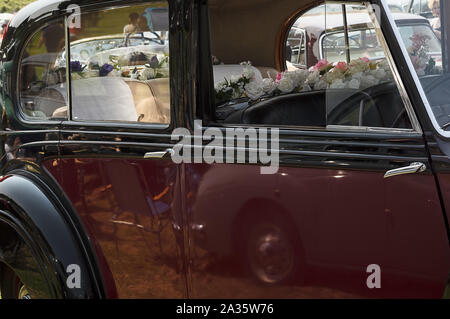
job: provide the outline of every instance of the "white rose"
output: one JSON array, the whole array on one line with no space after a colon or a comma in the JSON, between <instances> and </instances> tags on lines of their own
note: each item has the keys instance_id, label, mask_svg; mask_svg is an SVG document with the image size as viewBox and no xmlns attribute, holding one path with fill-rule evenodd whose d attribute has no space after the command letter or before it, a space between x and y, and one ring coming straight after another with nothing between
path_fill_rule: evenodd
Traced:
<instances>
[{"instance_id":1,"label":"white rose","mask_svg":"<svg viewBox=\"0 0 450 319\"><path fill-rule=\"evenodd\" d=\"M352 76L352 79L356 79L356 80L360 81L363 76L363 73L361 72L357 72L356 74L355 72Z\"/></svg>"},{"instance_id":2,"label":"white rose","mask_svg":"<svg viewBox=\"0 0 450 319\"><path fill-rule=\"evenodd\" d=\"M240 78L240 76L238 75L231 75L230 79L230 83L234 84L238 82Z\"/></svg>"},{"instance_id":3,"label":"white rose","mask_svg":"<svg viewBox=\"0 0 450 319\"><path fill-rule=\"evenodd\" d=\"M321 80L314 85L314 90L323 90L327 89L328 85L328 84L325 80Z\"/></svg>"},{"instance_id":4,"label":"white rose","mask_svg":"<svg viewBox=\"0 0 450 319\"><path fill-rule=\"evenodd\" d=\"M297 87L302 86L308 77L310 73L306 70L299 69L294 71L286 72L283 73L283 77L289 77L293 82L295 87Z\"/></svg>"},{"instance_id":5,"label":"white rose","mask_svg":"<svg viewBox=\"0 0 450 319\"><path fill-rule=\"evenodd\" d=\"M320 75L319 71L314 71L308 75L306 83L310 86L314 86L320 79Z\"/></svg>"},{"instance_id":6,"label":"white rose","mask_svg":"<svg viewBox=\"0 0 450 319\"><path fill-rule=\"evenodd\" d=\"M253 69L249 67L244 67L242 74L242 78L243 77L247 79L252 79L255 75L255 73Z\"/></svg>"},{"instance_id":7,"label":"white rose","mask_svg":"<svg viewBox=\"0 0 450 319\"><path fill-rule=\"evenodd\" d=\"M378 63L378 67L385 70L386 72L390 71L390 67L388 62L385 58L384 60Z\"/></svg>"},{"instance_id":8,"label":"white rose","mask_svg":"<svg viewBox=\"0 0 450 319\"><path fill-rule=\"evenodd\" d=\"M215 84L215 91L219 92L221 91L225 91L225 90L228 86L227 82L223 80Z\"/></svg>"},{"instance_id":9,"label":"white rose","mask_svg":"<svg viewBox=\"0 0 450 319\"><path fill-rule=\"evenodd\" d=\"M242 97L242 90L240 89L235 89L233 90L232 99L237 99L241 97Z\"/></svg>"},{"instance_id":10,"label":"white rose","mask_svg":"<svg viewBox=\"0 0 450 319\"><path fill-rule=\"evenodd\" d=\"M379 80L383 80L385 79L387 75L385 70L383 69L377 69L372 72L372 73L375 78Z\"/></svg>"},{"instance_id":11,"label":"white rose","mask_svg":"<svg viewBox=\"0 0 450 319\"><path fill-rule=\"evenodd\" d=\"M352 79L348 84L348 88L353 89L359 89L360 87L360 81L357 79Z\"/></svg>"},{"instance_id":12,"label":"white rose","mask_svg":"<svg viewBox=\"0 0 450 319\"><path fill-rule=\"evenodd\" d=\"M144 68L146 69L142 70L140 77L143 81L144 80L154 79L156 75L154 69L150 68Z\"/></svg>"},{"instance_id":13,"label":"white rose","mask_svg":"<svg viewBox=\"0 0 450 319\"><path fill-rule=\"evenodd\" d=\"M342 79L339 79L335 81L330 85L330 89L343 89L345 88L345 84Z\"/></svg>"},{"instance_id":14,"label":"white rose","mask_svg":"<svg viewBox=\"0 0 450 319\"><path fill-rule=\"evenodd\" d=\"M364 88L371 87L376 85L379 84L379 80L374 77L375 76L370 75L366 75L361 78L360 86Z\"/></svg>"},{"instance_id":15,"label":"white rose","mask_svg":"<svg viewBox=\"0 0 450 319\"><path fill-rule=\"evenodd\" d=\"M307 84L305 84L302 88L301 92L307 92L312 91L312 88Z\"/></svg>"},{"instance_id":16,"label":"white rose","mask_svg":"<svg viewBox=\"0 0 450 319\"><path fill-rule=\"evenodd\" d=\"M295 87L293 81L288 77L282 77L278 83L278 89L283 93L289 93L293 91Z\"/></svg>"},{"instance_id":17,"label":"white rose","mask_svg":"<svg viewBox=\"0 0 450 319\"><path fill-rule=\"evenodd\" d=\"M248 97L252 100L256 100L260 98L264 93L263 87L263 83L259 81L251 81L251 82L245 85L245 92Z\"/></svg>"},{"instance_id":18,"label":"white rose","mask_svg":"<svg viewBox=\"0 0 450 319\"><path fill-rule=\"evenodd\" d=\"M277 85L273 79L269 78L266 78L262 80L262 86L264 93L270 95L274 92L277 87Z\"/></svg>"}]
</instances>

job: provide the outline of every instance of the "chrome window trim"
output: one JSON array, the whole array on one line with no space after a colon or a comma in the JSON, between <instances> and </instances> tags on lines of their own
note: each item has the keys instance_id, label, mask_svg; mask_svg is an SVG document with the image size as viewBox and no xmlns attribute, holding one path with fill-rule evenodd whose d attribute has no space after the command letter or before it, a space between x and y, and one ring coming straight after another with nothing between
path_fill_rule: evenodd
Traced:
<instances>
[{"instance_id":1,"label":"chrome window trim","mask_svg":"<svg viewBox=\"0 0 450 319\"><path fill-rule=\"evenodd\" d=\"M35 30L29 34L27 34L27 37L23 44L17 59L17 74L15 84L15 89L14 89L16 96L14 99L15 108L15 112L22 123L33 124L56 124L62 121L60 120L62 119L43 118L28 116L26 113L22 104L22 92L20 91L21 85L22 76L23 76L22 68L24 57L24 53L28 47L34 37L34 36L53 23L60 20L64 23L65 19L65 16L56 16L55 18L45 22L41 25Z\"/></svg>"},{"instance_id":2,"label":"chrome window trim","mask_svg":"<svg viewBox=\"0 0 450 319\"><path fill-rule=\"evenodd\" d=\"M431 121L433 126L437 133L446 138L450 138L450 133L442 129L438 124L425 93L421 84L418 76L414 68L410 59L403 41L398 41L400 48L405 59L410 73L416 85L417 90L423 102L429 118ZM394 34L397 39L401 39L398 29L393 21L392 15L385 0L379 0L382 5L392 29Z\"/></svg>"},{"instance_id":3,"label":"chrome window trim","mask_svg":"<svg viewBox=\"0 0 450 319\"><path fill-rule=\"evenodd\" d=\"M128 129L138 129L162 131L174 128L175 124L175 118L172 113L173 107L171 98L170 101L170 123L164 123L141 122L137 121L101 120L83 119L77 120L72 118L73 100L70 66L70 46L74 43L71 42L69 34L68 19L70 15L74 15L73 11L67 10L67 14L64 16L65 32L66 32L65 39L66 69L68 96L68 118L61 121L61 123L67 126L80 127L80 126L87 127L110 127ZM140 7L149 5L153 2L144 2L143 3L139 2L133 2L120 5L112 5L104 7L99 7L88 11L77 13L81 18L83 14L87 14L95 12L99 12L100 13L113 10L124 9L134 7ZM171 85L170 79L171 77L169 65L169 90ZM163 0L162 2L167 3L168 10L170 0ZM85 39L73 41L78 42ZM169 58L170 56L170 48L169 50Z\"/></svg>"},{"instance_id":4,"label":"chrome window trim","mask_svg":"<svg viewBox=\"0 0 450 319\"><path fill-rule=\"evenodd\" d=\"M375 27L375 31L379 39L381 45L385 51L385 56L392 70L393 76L403 102L405 107L412 126L415 131L422 134L422 129L419 122L414 110L413 106L405 87L390 50L383 33L375 12L376 12L371 3L365 2L366 6L369 10L369 15ZM380 0L385 10L388 14L388 19L395 33L395 36L398 42L400 43L403 53L406 53L406 48L405 48L397 27L393 25L393 18L386 4L385 0ZM411 68L413 63L409 63Z\"/></svg>"},{"instance_id":5,"label":"chrome window trim","mask_svg":"<svg viewBox=\"0 0 450 319\"><path fill-rule=\"evenodd\" d=\"M72 109L72 101L71 78L71 73L70 62L71 58L70 47L70 36L68 19L69 15L68 15L64 17L65 37L65 45L66 67L66 85L67 93L66 91L67 97L67 108L66 112L67 120L72 120L72 115L71 117Z\"/></svg>"},{"instance_id":6,"label":"chrome window trim","mask_svg":"<svg viewBox=\"0 0 450 319\"><path fill-rule=\"evenodd\" d=\"M357 126L333 125L328 125L325 127L297 126L289 125L278 125L250 124L227 124L222 123L220 127L227 128L246 128L250 127L258 129L267 128L277 128L284 131L303 132L314 132L331 133L336 132L341 133L373 133L396 134L411 134L419 136L423 134L413 129L403 128L389 128L379 127ZM214 125L210 127L218 127ZM208 128L209 126L204 127Z\"/></svg>"}]
</instances>

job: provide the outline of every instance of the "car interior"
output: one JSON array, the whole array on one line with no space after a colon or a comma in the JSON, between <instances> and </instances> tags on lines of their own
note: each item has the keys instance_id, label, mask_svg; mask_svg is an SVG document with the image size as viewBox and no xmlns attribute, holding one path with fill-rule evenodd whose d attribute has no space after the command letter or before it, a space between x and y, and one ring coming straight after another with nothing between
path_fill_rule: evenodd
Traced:
<instances>
[{"instance_id":1,"label":"car interior","mask_svg":"<svg viewBox=\"0 0 450 319\"><path fill-rule=\"evenodd\" d=\"M333 89L329 88L271 96L264 96L256 101L239 98L215 105L217 122L227 124L293 126L323 128L331 125L398 128L412 128L395 82L392 81L364 89L356 90L349 88ZM276 1L266 0L248 0L244 2L237 0L209 0L211 53L220 59L220 64L211 66L214 76L214 81L224 78L228 79L241 72L243 61L250 61L256 78L276 81L279 74L287 69L285 56L286 43L290 28L304 12L323 3L318 2L283 0ZM94 79L75 78L72 70L72 99L74 120L120 121L169 124L170 120L170 87L168 75L155 78L137 78L130 75L117 77L127 86L98 78L94 86ZM50 69L55 68L52 63L48 63L45 71L40 71L40 83L34 87L38 72L29 65L23 67L22 74L26 74L22 91L22 107L27 115L49 119L67 118L67 89L63 79L58 81L46 81L42 74L51 74ZM121 13L121 17L125 17L119 26L126 24L130 9ZM28 54L32 55L39 40L33 39ZM135 73L137 65L130 60L128 64L128 70ZM92 37L87 30L81 29L73 40L79 40L83 32ZM104 15L96 24L108 27L108 22L101 21L108 15ZM116 21L110 34L119 34ZM307 46L315 45L311 39L307 39ZM62 49L58 48L55 52L48 51L47 53L60 53ZM106 105L101 106L101 101L111 101ZM91 89L95 86L103 89ZM76 84L85 81L84 85ZM105 36L104 31L99 36ZM119 15L111 14L114 18ZM38 33L36 37L44 35Z\"/></svg>"},{"instance_id":2,"label":"car interior","mask_svg":"<svg viewBox=\"0 0 450 319\"><path fill-rule=\"evenodd\" d=\"M267 125L310 127L326 127L330 125L399 128L411 129L411 125L396 84L392 81L362 90L341 89L337 90L326 89L268 97L255 102L243 103L242 99L216 105L216 121L226 124ZM285 63L285 42L291 26L307 11L311 8L311 2L308 6L300 1L281 0L276 2L260 0L252 0L244 2L236 0L227 1L211 0L209 8L211 31L211 51L226 65L238 65L242 61L251 61L262 78L269 77L275 80L278 72L285 71L288 67ZM213 66L214 77L216 82L216 66ZM306 39L310 42L306 45L311 46L311 39ZM233 74L229 73L227 79L231 78ZM317 6L322 3L313 3ZM247 9L251 6L252 10Z\"/></svg>"}]
</instances>

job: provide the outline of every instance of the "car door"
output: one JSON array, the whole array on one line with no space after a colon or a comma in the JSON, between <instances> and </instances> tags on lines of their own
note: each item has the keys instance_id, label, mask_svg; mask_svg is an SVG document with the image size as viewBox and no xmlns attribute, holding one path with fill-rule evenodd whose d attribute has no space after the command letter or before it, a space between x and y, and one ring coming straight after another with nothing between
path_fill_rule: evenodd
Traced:
<instances>
[{"instance_id":1,"label":"car door","mask_svg":"<svg viewBox=\"0 0 450 319\"><path fill-rule=\"evenodd\" d=\"M49 116L62 119L59 147L59 159L52 162L51 171L77 213L95 248L101 268L110 272L119 298L181 298L187 296L185 280L183 229L179 206L179 167L165 156L164 150L171 147L170 133L178 120L175 110L180 95L175 95L174 87L181 87L178 82L180 70L168 66L177 65L180 54L177 35L174 29L169 29L169 16L174 17L177 10L167 1L149 2L136 5L128 5L112 8L105 4L92 7L82 7L67 19L66 40L66 52L70 53L71 43L85 39L122 33L131 13L138 13L141 31L151 27L154 34L167 38L167 33L171 32L171 41L161 51L161 45L156 49L151 44L125 48L120 52L116 48L101 50L86 61L81 61L76 54L71 55L67 65L69 69L69 90L57 85L51 89L63 97L65 104L53 109ZM152 12L157 7L160 16L155 17ZM64 68L65 59L61 56L60 62Z\"/></svg>"},{"instance_id":2,"label":"car door","mask_svg":"<svg viewBox=\"0 0 450 319\"><path fill-rule=\"evenodd\" d=\"M293 25L293 21L284 21L273 16L279 9L275 3L249 9L229 2L218 7L212 4L200 19L210 19L211 36L202 38L205 42L200 49L238 66L240 59L254 63L241 65L243 74L229 74L226 82L215 83L216 107L212 116L206 102L203 111L208 115L197 115L197 124L191 133L212 143L203 146L203 160L185 164L186 210L189 225L191 293L194 297L266 298L397 297L442 297L450 265L450 259L445 221L422 130L381 31L374 21L378 44L383 49L386 61L373 63L359 57L351 63L348 55L346 66L350 72L361 68L356 89L347 83L357 78L339 78L345 85L319 85L325 73L339 70L323 61L313 69L318 82L310 83L312 77L293 80L293 73L282 73L275 79L262 80L266 85L277 83L278 95L268 91L247 102L254 92L245 81L258 81L258 76L246 78L246 74L258 74L273 52L270 45L262 46L253 35L257 32L266 33L267 41L279 39L270 32L280 24ZM273 162L265 160L256 164L250 157L256 145L266 150L272 148ZM224 72L227 67L206 65L200 83L213 82L208 70ZM272 174L262 174L261 163L274 167L278 151L279 167ZM373 83L364 78L372 70L378 70L383 76ZM350 14L371 16L371 7L362 6ZM333 15L345 14L342 4L333 3ZM264 28L253 21L269 15ZM240 43L229 42L240 29ZM244 160L235 157L244 150L248 156ZM323 14L317 18L325 19L328 7L322 6ZM233 85L233 75L235 83L244 82L243 89ZM285 16L297 11L294 5ZM201 90L211 89L212 85L204 85ZM224 101L225 92L233 92ZM240 14L245 14L246 19L239 19Z\"/></svg>"}]
</instances>

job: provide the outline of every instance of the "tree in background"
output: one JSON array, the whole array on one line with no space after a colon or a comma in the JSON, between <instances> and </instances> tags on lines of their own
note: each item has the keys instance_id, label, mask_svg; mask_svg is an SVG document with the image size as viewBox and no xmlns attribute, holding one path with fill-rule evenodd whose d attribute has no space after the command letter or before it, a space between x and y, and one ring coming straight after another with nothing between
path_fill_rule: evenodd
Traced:
<instances>
[{"instance_id":1,"label":"tree in background","mask_svg":"<svg viewBox=\"0 0 450 319\"><path fill-rule=\"evenodd\" d=\"M36 1L34 0L2 0L0 6L0 13L13 13L18 11L25 6L30 3Z\"/></svg>"}]
</instances>

